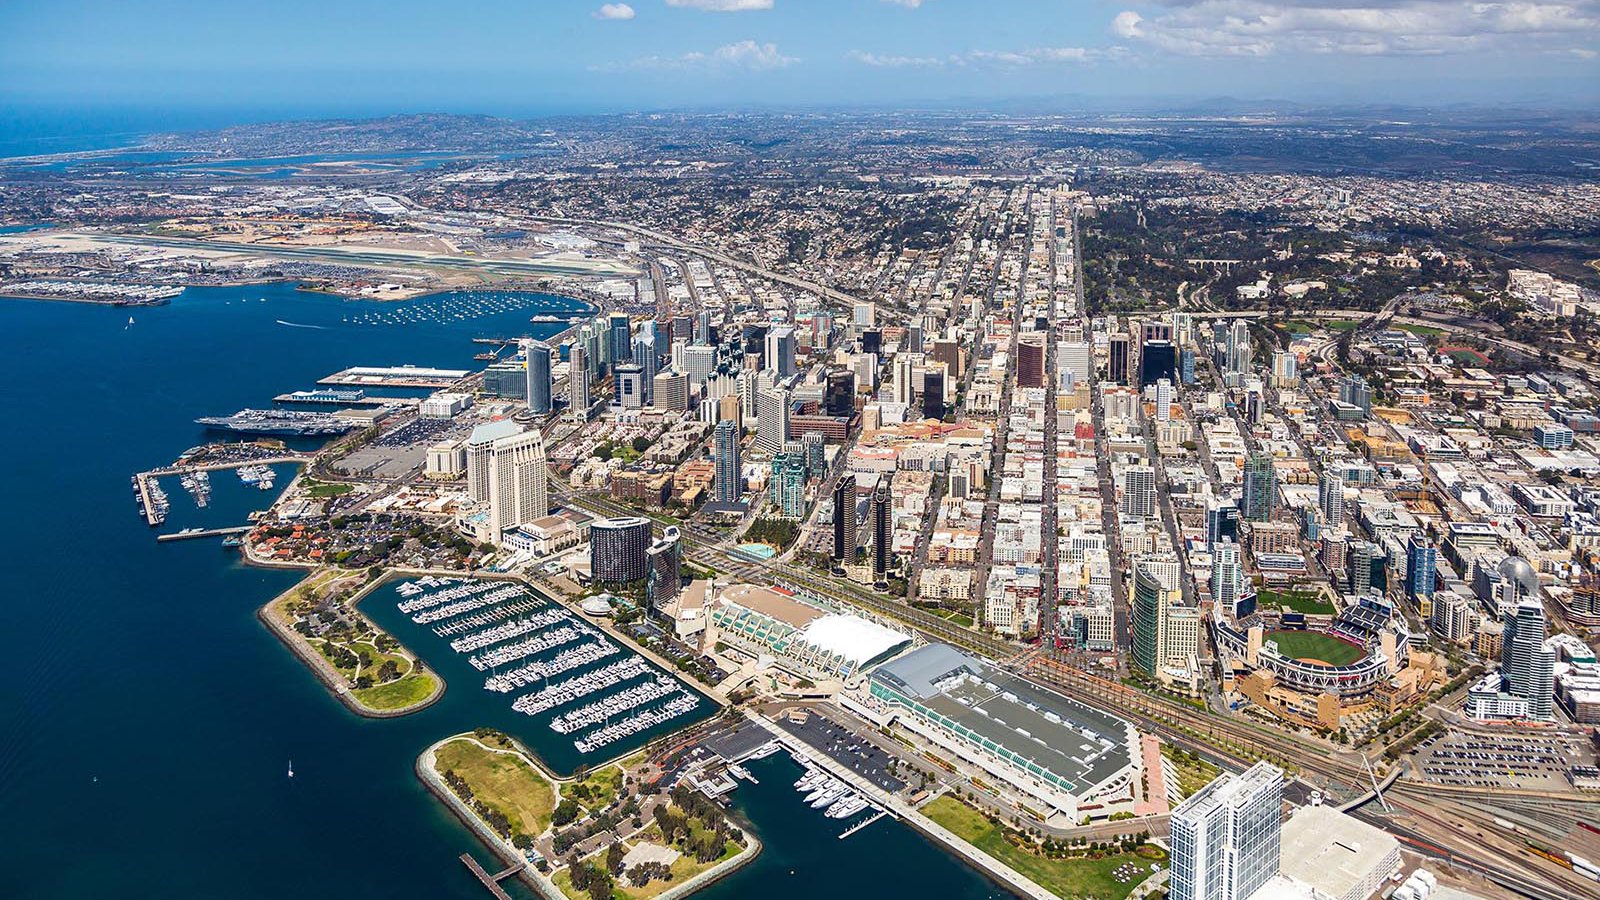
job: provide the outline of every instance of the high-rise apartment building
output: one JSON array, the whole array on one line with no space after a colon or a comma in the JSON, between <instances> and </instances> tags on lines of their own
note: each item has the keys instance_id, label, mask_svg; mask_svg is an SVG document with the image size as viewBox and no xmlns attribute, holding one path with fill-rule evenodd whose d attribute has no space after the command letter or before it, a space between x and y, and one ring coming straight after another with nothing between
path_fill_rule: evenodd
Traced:
<instances>
[{"instance_id":1,"label":"high-rise apartment building","mask_svg":"<svg viewBox=\"0 0 1600 900\"><path fill-rule=\"evenodd\" d=\"M1280 871L1282 819L1283 771L1262 761L1239 775L1224 773L1179 805L1171 814L1171 849L1169 896L1173 900L1246 900Z\"/></svg>"},{"instance_id":2,"label":"high-rise apartment building","mask_svg":"<svg viewBox=\"0 0 1600 900\"><path fill-rule=\"evenodd\" d=\"M1272 518L1278 503L1278 483L1273 458L1268 453L1255 452L1247 458L1244 474L1241 511L1246 521L1266 521Z\"/></svg>"},{"instance_id":3,"label":"high-rise apartment building","mask_svg":"<svg viewBox=\"0 0 1600 900\"><path fill-rule=\"evenodd\" d=\"M552 410L552 350L548 344L540 341L524 341L522 347L527 380L526 401L528 410L535 415L547 415Z\"/></svg>"},{"instance_id":4,"label":"high-rise apartment building","mask_svg":"<svg viewBox=\"0 0 1600 900\"><path fill-rule=\"evenodd\" d=\"M734 421L724 419L716 424L714 432L714 471L713 498L716 503L732 504L738 502L742 493L740 430Z\"/></svg>"},{"instance_id":5,"label":"high-rise apartment building","mask_svg":"<svg viewBox=\"0 0 1600 900\"><path fill-rule=\"evenodd\" d=\"M833 492L832 543L832 557L837 569L854 562L857 543L857 488L854 474L846 473L839 478Z\"/></svg>"},{"instance_id":6,"label":"high-rise apartment building","mask_svg":"<svg viewBox=\"0 0 1600 900\"><path fill-rule=\"evenodd\" d=\"M790 438L790 401L788 392L780 387L756 392L756 413L757 425L756 446L770 454L780 453Z\"/></svg>"}]
</instances>

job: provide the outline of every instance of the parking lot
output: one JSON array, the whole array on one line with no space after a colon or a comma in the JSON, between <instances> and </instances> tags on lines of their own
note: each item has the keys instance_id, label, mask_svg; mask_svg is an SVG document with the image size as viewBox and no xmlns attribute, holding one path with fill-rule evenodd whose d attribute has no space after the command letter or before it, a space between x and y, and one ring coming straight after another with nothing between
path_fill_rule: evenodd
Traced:
<instances>
[{"instance_id":1,"label":"parking lot","mask_svg":"<svg viewBox=\"0 0 1600 900\"><path fill-rule=\"evenodd\" d=\"M905 787L905 783L890 773L888 766L892 758L880 748L813 710L803 723L794 722L787 716L778 718L777 722L782 728L879 787L890 792L898 792Z\"/></svg>"},{"instance_id":2,"label":"parking lot","mask_svg":"<svg viewBox=\"0 0 1600 900\"><path fill-rule=\"evenodd\" d=\"M344 475L383 479L400 478L424 466L426 462L428 447L443 440L463 437L470 432L470 425L454 420L416 418L391 430L333 463L335 469Z\"/></svg>"},{"instance_id":3,"label":"parking lot","mask_svg":"<svg viewBox=\"0 0 1600 900\"><path fill-rule=\"evenodd\" d=\"M1498 734L1460 731L1443 734L1424 742L1419 748L1417 763L1427 780L1447 785L1494 786L1561 791L1571 787L1566 774L1573 765L1593 765L1595 756L1586 742L1576 736L1561 734Z\"/></svg>"}]
</instances>

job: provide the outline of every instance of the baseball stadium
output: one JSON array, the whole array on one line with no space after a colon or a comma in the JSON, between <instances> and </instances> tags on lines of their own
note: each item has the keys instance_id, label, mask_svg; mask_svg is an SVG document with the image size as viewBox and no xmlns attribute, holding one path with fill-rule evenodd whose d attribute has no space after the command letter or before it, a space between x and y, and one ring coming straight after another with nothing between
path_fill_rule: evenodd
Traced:
<instances>
[{"instance_id":1,"label":"baseball stadium","mask_svg":"<svg viewBox=\"0 0 1600 900\"><path fill-rule=\"evenodd\" d=\"M1273 673L1282 686L1313 694L1328 692L1345 700L1365 695L1408 662L1408 634L1403 617L1382 599L1367 597L1341 611L1328 625L1318 628L1284 627L1284 619L1269 613L1248 616L1233 623L1218 620L1216 624L1216 644L1227 659L1242 661L1248 670L1263 669Z\"/></svg>"}]
</instances>

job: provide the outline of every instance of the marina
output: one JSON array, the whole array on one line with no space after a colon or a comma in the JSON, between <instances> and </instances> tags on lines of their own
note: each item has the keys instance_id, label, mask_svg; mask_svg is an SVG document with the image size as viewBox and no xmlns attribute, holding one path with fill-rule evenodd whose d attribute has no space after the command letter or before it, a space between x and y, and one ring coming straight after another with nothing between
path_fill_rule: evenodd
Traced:
<instances>
[{"instance_id":1,"label":"marina","mask_svg":"<svg viewBox=\"0 0 1600 900\"><path fill-rule=\"evenodd\" d=\"M482 684L484 700L492 697L507 717L494 723L522 740L557 771L631 752L657 734L691 724L714 711L715 705L678 678L563 607L513 581L423 576L379 588L362 607L379 625L423 655L437 672L459 684Z\"/></svg>"}]
</instances>

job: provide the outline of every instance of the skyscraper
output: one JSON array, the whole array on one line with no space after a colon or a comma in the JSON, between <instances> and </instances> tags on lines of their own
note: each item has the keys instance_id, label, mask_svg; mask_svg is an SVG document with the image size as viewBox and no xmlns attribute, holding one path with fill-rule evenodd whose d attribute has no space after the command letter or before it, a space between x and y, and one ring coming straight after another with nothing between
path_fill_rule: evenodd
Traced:
<instances>
[{"instance_id":1,"label":"skyscraper","mask_svg":"<svg viewBox=\"0 0 1600 900\"><path fill-rule=\"evenodd\" d=\"M1108 375L1109 380L1118 384L1128 384L1130 380L1130 362L1132 343L1129 334L1119 332L1110 335L1109 342Z\"/></svg>"},{"instance_id":2,"label":"skyscraper","mask_svg":"<svg viewBox=\"0 0 1600 900\"><path fill-rule=\"evenodd\" d=\"M1206 509L1206 548L1214 552L1216 544L1225 539L1237 540L1238 536L1239 508L1234 504L1222 502L1214 502Z\"/></svg>"},{"instance_id":3,"label":"skyscraper","mask_svg":"<svg viewBox=\"0 0 1600 900\"><path fill-rule=\"evenodd\" d=\"M653 407L671 411L683 411L689 407L689 385L687 376L669 369L657 373L653 380L650 395L650 402Z\"/></svg>"},{"instance_id":4,"label":"skyscraper","mask_svg":"<svg viewBox=\"0 0 1600 900\"><path fill-rule=\"evenodd\" d=\"M806 478L805 454L799 442L790 441L784 450L773 456L769 481L769 495L780 516L795 519L804 518L806 510L805 492Z\"/></svg>"},{"instance_id":5,"label":"skyscraper","mask_svg":"<svg viewBox=\"0 0 1600 900\"><path fill-rule=\"evenodd\" d=\"M715 466L713 496L715 502L730 504L738 502L742 492L741 464L738 426L732 420L724 419L715 425L714 440L714 460Z\"/></svg>"},{"instance_id":6,"label":"skyscraper","mask_svg":"<svg viewBox=\"0 0 1600 900\"><path fill-rule=\"evenodd\" d=\"M885 475L880 475L879 481L872 492L870 516L873 534L873 570L875 583L881 586L887 586L887 574L891 565L893 522L892 508L893 504L889 478Z\"/></svg>"},{"instance_id":7,"label":"skyscraper","mask_svg":"<svg viewBox=\"0 0 1600 900\"><path fill-rule=\"evenodd\" d=\"M1058 344L1057 361L1059 370L1070 370L1073 374L1075 383L1093 383L1093 354L1091 345L1083 341L1067 341Z\"/></svg>"},{"instance_id":8,"label":"skyscraper","mask_svg":"<svg viewBox=\"0 0 1600 900\"><path fill-rule=\"evenodd\" d=\"M766 334L766 365L777 372L781 378L787 378L796 374L795 352L796 348L794 328L789 325L781 325L773 328Z\"/></svg>"},{"instance_id":9,"label":"skyscraper","mask_svg":"<svg viewBox=\"0 0 1600 900\"><path fill-rule=\"evenodd\" d=\"M1026 388L1044 386L1045 347L1041 335L1031 334L1019 338L1017 346L1017 385Z\"/></svg>"},{"instance_id":10,"label":"skyscraper","mask_svg":"<svg viewBox=\"0 0 1600 900\"><path fill-rule=\"evenodd\" d=\"M1324 521L1330 528L1342 525L1345 520L1345 485L1341 476L1331 468L1323 470L1319 484L1319 504L1323 513Z\"/></svg>"},{"instance_id":11,"label":"skyscraper","mask_svg":"<svg viewBox=\"0 0 1600 900\"><path fill-rule=\"evenodd\" d=\"M1291 351L1279 349L1273 351L1271 369L1270 386L1276 388L1287 388L1293 386L1297 378L1297 357Z\"/></svg>"},{"instance_id":12,"label":"skyscraper","mask_svg":"<svg viewBox=\"0 0 1600 900\"><path fill-rule=\"evenodd\" d=\"M1238 776L1226 772L1179 805L1171 814L1171 877L1168 894L1172 900L1246 900L1280 870L1282 820L1283 772L1269 763L1259 762Z\"/></svg>"},{"instance_id":13,"label":"skyscraper","mask_svg":"<svg viewBox=\"0 0 1600 900\"><path fill-rule=\"evenodd\" d=\"M1408 541L1406 557L1407 564L1406 579L1406 590L1409 597L1414 600L1426 598L1431 599L1434 593L1436 577L1437 549L1426 537L1419 533L1413 533Z\"/></svg>"},{"instance_id":14,"label":"skyscraper","mask_svg":"<svg viewBox=\"0 0 1600 900\"><path fill-rule=\"evenodd\" d=\"M546 459L542 433L537 430L524 431L512 421L506 420L479 426L467 440L467 476L469 492L474 500L487 504L489 533L497 544L505 530L547 515L549 510Z\"/></svg>"},{"instance_id":15,"label":"skyscraper","mask_svg":"<svg viewBox=\"0 0 1600 900\"><path fill-rule=\"evenodd\" d=\"M757 427L756 446L772 455L782 451L789 438L790 401L788 392L779 387L756 392L756 409Z\"/></svg>"},{"instance_id":16,"label":"skyscraper","mask_svg":"<svg viewBox=\"0 0 1600 900\"><path fill-rule=\"evenodd\" d=\"M570 350L568 378L570 398L569 414L579 422L586 422L591 404L590 385L590 358L587 349L579 344L574 344Z\"/></svg>"},{"instance_id":17,"label":"skyscraper","mask_svg":"<svg viewBox=\"0 0 1600 900\"><path fill-rule=\"evenodd\" d=\"M613 312L608 316L605 338L607 361L612 367L632 360L632 341L630 321L628 315L622 312Z\"/></svg>"},{"instance_id":18,"label":"skyscraper","mask_svg":"<svg viewBox=\"0 0 1600 900\"><path fill-rule=\"evenodd\" d=\"M542 341L523 341L522 348L524 353L527 382L526 397L528 410L537 415L547 415L552 409L551 347Z\"/></svg>"},{"instance_id":19,"label":"skyscraper","mask_svg":"<svg viewBox=\"0 0 1600 900\"><path fill-rule=\"evenodd\" d=\"M1339 386L1339 398L1342 402L1361 409L1364 414L1370 414L1373 403L1371 388L1364 377L1358 374L1353 374L1341 380Z\"/></svg>"},{"instance_id":20,"label":"skyscraper","mask_svg":"<svg viewBox=\"0 0 1600 900\"><path fill-rule=\"evenodd\" d=\"M646 551L646 600L652 608L660 608L676 599L681 590L681 561L680 530L675 526L668 526L660 539L652 543Z\"/></svg>"},{"instance_id":21,"label":"skyscraper","mask_svg":"<svg viewBox=\"0 0 1600 900\"><path fill-rule=\"evenodd\" d=\"M946 372L942 366L931 366L921 370L922 374L922 404L924 417L930 419L943 419L946 410L945 391Z\"/></svg>"},{"instance_id":22,"label":"skyscraper","mask_svg":"<svg viewBox=\"0 0 1600 900\"><path fill-rule=\"evenodd\" d=\"M1131 615L1132 637L1132 648L1131 661L1134 667L1148 675L1155 675L1161 664L1161 620L1164 606L1167 601L1168 590L1156 574L1143 564L1136 563L1134 569L1134 587Z\"/></svg>"},{"instance_id":23,"label":"skyscraper","mask_svg":"<svg viewBox=\"0 0 1600 900\"><path fill-rule=\"evenodd\" d=\"M1156 506L1155 473L1153 467L1140 465L1128 467L1125 473L1124 490L1122 501L1122 513L1131 518L1146 519L1154 515Z\"/></svg>"},{"instance_id":24,"label":"skyscraper","mask_svg":"<svg viewBox=\"0 0 1600 900\"><path fill-rule=\"evenodd\" d=\"M1238 545L1229 538L1218 542L1212 552L1213 556L1211 583L1211 593L1216 609L1225 609L1236 618L1239 614L1239 603L1241 599L1242 570Z\"/></svg>"},{"instance_id":25,"label":"skyscraper","mask_svg":"<svg viewBox=\"0 0 1600 900\"><path fill-rule=\"evenodd\" d=\"M1278 484L1273 458L1266 453L1256 452L1249 456L1246 463L1243 482L1243 494L1241 510L1246 521L1266 521L1272 518L1278 502Z\"/></svg>"},{"instance_id":26,"label":"skyscraper","mask_svg":"<svg viewBox=\"0 0 1600 900\"><path fill-rule=\"evenodd\" d=\"M820 431L809 431L801 436L801 444L803 448L807 477L812 478L822 477L827 467L826 462L825 437Z\"/></svg>"},{"instance_id":27,"label":"skyscraper","mask_svg":"<svg viewBox=\"0 0 1600 900\"><path fill-rule=\"evenodd\" d=\"M1546 623L1543 605L1537 595L1523 597L1516 606L1505 611L1501 663L1501 672L1506 693L1527 700L1530 718L1548 722L1552 717L1556 650L1545 647Z\"/></svg>"},{"instance_id":28,"label":"skyscraper","mask_svg":"<svg viewBox=\"0 0 1600 900\"><path fill-rule=\"evenodd\" d=\"M652 525L650 519L639 517L620 518L596 520L590 525L591 574L594 581L612 583L636 582L648 576L648 562L647 551L651 545Z\"/></svg>"},{"instance_id":29,"label":"skyscraper","mask_svg":"<svg viewBox=\"0 0 1600 900\"><path fill-rule=\"evenodd\" d=\"M840 477L833 491L832 554L836 569L842 570L843 566L853 562L857 544L857 511L856 480L854 474L846 473Z\"/></svg>"},{"instance_id":30,"label":"skyscraper","mask_svg":"<svg viewBox=\"0 0 1600 900\"><path fill-rule=\"evenodd\" d=\"M654 379L659 370L660 361L653 328L643 328L631 347L633 363L640 368L644 405L653 405L653 387Z\"/></svg>"},{"instance_id":31,"label":"skyscraper","mask_svg":"<svg viewBox=\"0 0 1600 900\"><path fill-rule=\"evenodd\" d=\"M632 362L617 365L614 371L615 391L617 403L625 409L638 409L645 405L644 377L641 368Z\"/></svg>"},{"instance_id":32,"label":"skyscraper","mask_svg":"<svg viewBox=\"0 0 1600 900\"><path fill-rule=\"evenodd\" d=\"M1247 373L1251 370L1253 354L1248 323L1242 320L1236 320L1227 331L1225 363L1225 371L1227 375L1236 377L1229 383L1237 383L1237 377Z\"/></svg>"},{"instance_id":33,"label":"skyscraper","mask_svg":"<svg viewBox=\"0 0 1600 900\"><path fill-rule=\"evenodd\" d=\"M1167 378L1163 378L1156 381L1155 392L1155 407L1156 421L1161 422L1170 421L1173 398L1173 382Z\"/></svg>"}]
</instances>

